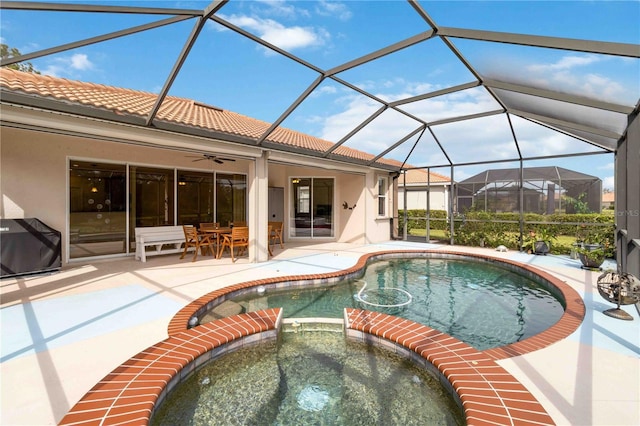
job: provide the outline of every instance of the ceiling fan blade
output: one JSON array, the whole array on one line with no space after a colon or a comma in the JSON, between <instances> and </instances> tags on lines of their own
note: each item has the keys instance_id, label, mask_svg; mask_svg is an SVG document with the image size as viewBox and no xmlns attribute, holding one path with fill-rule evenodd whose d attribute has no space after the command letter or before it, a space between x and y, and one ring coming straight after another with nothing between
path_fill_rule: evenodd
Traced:
<instances>
[{"instance_id":1,"label":"ceiling fan blade","mask_svg":"<svg viewBox=\"0 0 640 426\"><path fill-rule=\"evenodd\" d=\"M223 160L222 162L221 160L217 158L213 158L212 160L218 164L223 164Z\"/></svg>"},{"instance_id":2,"label":"ceiling fan blade","mask_svg":"<svg viewBox=\"0 0 640 426\"><path fill-rule=\"evenodd\" d=\"M237 160L230 158L218 158L221 160L226 161L234 162Z\"/></svg>"}]
</instances>

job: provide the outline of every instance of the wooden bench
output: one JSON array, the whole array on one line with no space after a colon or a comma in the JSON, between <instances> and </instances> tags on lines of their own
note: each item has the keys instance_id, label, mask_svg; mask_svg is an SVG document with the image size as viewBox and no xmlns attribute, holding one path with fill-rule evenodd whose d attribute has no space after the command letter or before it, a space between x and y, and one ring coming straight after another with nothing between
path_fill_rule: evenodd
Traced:
<instances>
[{"instance_id":1,"label":"wooden bench","mask_svg":"<svg viewBox=\"0 0 640 426\"><path fill-rule=\"evenodd\" d=\"M182 246L185 242L185 238L182 226L160 226L156 227L135 227L136 252L135 257L145 263L147 256L176 253L181 253L183 250ZM150 246L155 247L155 251L151 250L147 252L145 248ZM193 246L189 250L193 250Z\"/></svg>"}]
</instances>

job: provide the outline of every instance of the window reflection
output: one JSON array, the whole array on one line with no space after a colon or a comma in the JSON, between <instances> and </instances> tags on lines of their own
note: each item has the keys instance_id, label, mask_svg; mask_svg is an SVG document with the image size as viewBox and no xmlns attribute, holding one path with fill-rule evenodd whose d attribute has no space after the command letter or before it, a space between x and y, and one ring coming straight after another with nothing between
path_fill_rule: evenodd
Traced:
<instances>
[{"instance_id":1,"label":"window reflection","mask_svg":"<svg viewBox=\"0 0 640 426\"><path fill-rule=\"evenodd\" d=\"M215 220L225 227L229 222L246 221L246 208L247 204L246 195L247 183L245 175L235 174L226 174L218 173L216 176L216 206L217 220Z\"/></svg>"},{"instance_id":2,"label":"window reflection","mask_svg":"<svg viewBox=\"0 0 640 426\"><path fill-rule=\"evenodd\" d=\"M213 173L196 172L186 171L179 171L177 191L178 195L178 225L189 224L196 226L204 222L215 222L214 217L214 180Z\"/></svg>"},{"instance_id":3,"label":"window reflection","mask_svg":"<svg viewBox=\"0 0 640 426\"><path fill-rule=\"evenodd\" d=\"M72 161L70 165L69 178L69 213L70 221L69 244L69 257L73 258L124 253L126 248L126 169L124 165Z\"/></svg>"}]
</instances>

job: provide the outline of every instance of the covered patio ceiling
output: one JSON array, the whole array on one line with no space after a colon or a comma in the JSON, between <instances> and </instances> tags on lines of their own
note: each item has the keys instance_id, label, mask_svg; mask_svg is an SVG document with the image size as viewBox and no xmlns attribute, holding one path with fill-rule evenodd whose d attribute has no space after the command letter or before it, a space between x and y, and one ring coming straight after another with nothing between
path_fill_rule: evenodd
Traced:
<instances>
[{"instance_id":1,"label":"covered patio ceiling","mask_svg":"<svg viewBox=\"0 0 640 426\"><path fill-rule=\"evenodd\" d=\"M513 22L499 11L512 3L480 2L496 9L492 20L483 22L471 20L467 9L481 6L463 2L374 1L360 2L275 2L299 16L299 25L285 24L284 12L275 16L274 2L221 1L210 2L125 1L78 4L2 1L1 5L3 26L3 42L20 48L22 55L3 59L1 66L31 62L41 73L157 93L155 104L134 124L201 136L208 134L203 129L158 119L156 115L169 95L227 109L270 123L266 132L254 138L234 139L234 143L288 152L292 147L269 139L280 126L333 142L329 150L306 150L308 155L392 170L460 166L612 153L625 136L630 116L638 111L640 100L640 37L636 15L600 40L582 39L561 24L563 18L553 15L551 2L531 2L531 21L542 15L557 24ZM568 60L594 66L585 73L612 83L606 86L581 84L568 71L559 80L558 69L569 70ZM66 61L72 55L92 62L93 74L67 73L51 64ZM8 29L21 18L33 23L28 44ZM375 155L366 161L334 155L341 145ZM368 21L358 23L358 35L350 33L339 40L338 20L353 26L358 16L367 16ZM477 24L474 28L456 27L460 15ZM528 34L503 31L502 28L542 28ZM131 124L131 118L114 112L107 119ZM91 116L90 109L76 106L76 114ZM303 39L311 36L317 41L300 48ZM220 138L220 133L210 132L211 138ZM383 157L395 162L378 162Z\"/></svg>"}]
</instances>

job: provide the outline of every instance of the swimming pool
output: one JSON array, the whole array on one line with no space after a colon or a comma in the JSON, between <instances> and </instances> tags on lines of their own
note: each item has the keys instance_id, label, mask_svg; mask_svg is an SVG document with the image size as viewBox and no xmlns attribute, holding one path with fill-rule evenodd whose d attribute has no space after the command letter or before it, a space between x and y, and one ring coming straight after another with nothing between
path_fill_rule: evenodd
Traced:
<instances>
[{"instance_id":1,"label":"swimming pool","mask_svg":"<svg viewBox=\"0 0 640 426\"><path fill-rule=\"evenodd\" d=\"M264 288L264 295L257 292L231 297L200 317L200 324L226 315L282 306L285 318L304 318L315 317L342 318L345 306L382 312L408 319L442 331L480 350L508 345L536 335L557 322L565 311L563 305L549 288L543 285L541 281L496 264L469 259L431 258L408 258L379 260L369 264L361 277L331 284L298 286L294 288Z\"/></svg>"},{"instance_id":2,"label":"swimming pool","mask_svg":"<svg viewBox=\"0 0 640 426\"><path fill-rule=\"evenodd\" d=\"M450 394L433 375L397 354L362 343L346 340L340 324L307 324L300 330L288 327L280 333L280 342L274 341L240 349L209 362L174 389L154 414L151 424L155 426L172 425L207 425L216 424L233 425L361 425L386 424L461 425L466 423L462 411Z\"/></svg>"},{"instance_id":3,"label":"swimming pool","mask_svg":"<svg viewBox=\"0 0 640 426\"><path fill-rule=\"evenodd\" d=\"M235 295L258 294L261 287L267 290L289 287L306 287L319 284L332 285L347 278L361 278L367 266L378 260L406 258L471 260L499 265L524 275L534 277L561 299L566 310L558 322L535 336L507 346L479 351L444 333L413 321L367 310L345 308L344 327L348 337L402 353L424 368L433 370L454 397L463 398L465 417L494 423L498 410L502 419L529 422L534 419L537 424L554 424L544 408L528 390L495 361L530 353L565 339L577 330L585 317L585 306L579 294L570 286L550 273L520 262L478 254L439 250L395 250L370 253L360 256L354 265L348 268L320 274L269 276L223 286L201 296L177 312L168 324L168 338L148 348L124 362L98 383L69 411L60 424L77 424L80 419L85 422L114 423L133 416L143 423L155 412L148 407L159 408L167 394L207 360L251 343L265 342L278 335L283 309L276 308L229 316L201 326L190 327L191 322ZM132 401L131 389L139 395ZM147 390L142 394L136 391L142 388ZM102 393L108 387L109 395ZM333 321L342 324L343 319Z\"/></svg>"}]
</instances>

